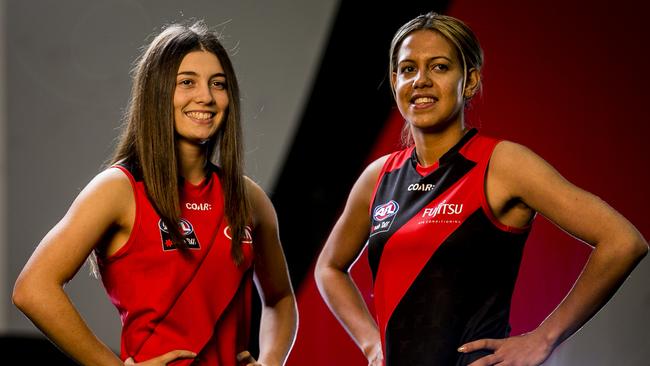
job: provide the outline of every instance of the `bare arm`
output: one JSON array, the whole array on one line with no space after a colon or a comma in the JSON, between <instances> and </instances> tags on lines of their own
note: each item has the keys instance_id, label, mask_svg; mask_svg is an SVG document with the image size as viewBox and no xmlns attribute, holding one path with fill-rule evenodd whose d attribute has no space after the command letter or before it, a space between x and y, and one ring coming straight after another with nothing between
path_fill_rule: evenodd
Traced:
<instances>
[{"instance_id":1,"label":"bare arm","mask_svg":"<svg viewBox=\"0 0 650 366\"><path fill-rule=\"evenodd\" d=\"M133 194L129 180L125 175L116 169L110 169L101 173L88 184L75 200L64 217L42 240L18 277L14 289L12 299L15 305L49 338L62 350L82 365L124 365L120 359L91 331L64 291L65 284L72 279L93 249L98 245L109 252L114 252L126 242L132 227L134 208ZM175 350L137 365L163 365L179 358L192 358L197 355L187 350ZM136 365L130 358L126 365Z\"/></svg>"},{"instance_id":2,"label":"bare arm","mask_svg":"<svg viewBox=\"0 0 650 366\"><path fill-rule=\"evenodd\" d=\"M125 204L124 197L132 196L127 178L121 173L115 170L109 170L98 175L79 195L63 218L42 240L18 277L13 291L13 302L33 323L61 349L83 365L123 365L118 357L92 333L62 288L73 277L89 255L96 243L100 242L107 232L116 227Z\"/></svg>"},{"instance_id":3,"label":"bare arm","mask_svg":"<svg viewBox=\"0 0 650 366\"><path fill-rule=\"evenodd\" d=\"M489 365L506 360L514 364L537 365L543 362L558 345L584 325L613 295L637 264L647 253L648 245L636 228L621 215L599 198L571 184L541 158L523 146L507 142L497 145L492 158L487 187L488 199L498 218L520 224L523 216L512 211L531 209L540 213L570 234L594 247L586 266L570 292L557 308L547 317L537 329L525 335L504 340L480 340L465 345L465 352L485 347L495 350L494 354L476 361L472 366ZM516 200L522 203L511 210L500 210L508 200Z\"/></svg>"},{"instance_id":4,"label":"bare arm","mask_svg":"<svg viewBox=\"0 0 650 366\"><path fill-rule=\"evenodd\" d=\"M316 281L320 292L331 310L354 340L368 360L370 365L380 365L383 358L381 347L380 334L376 323L370 314L361 294L349 275L348 270L363 248L368 237L370 226L369 210L372 193L382 167L387 157L383 157L370 165L362 174L352 189L343 212L333 229L318 259L315 271Z\"/></svg>"},{"instance_id":5,"label":"bare arm","mask_svg":"<svg viewBox=\"0 0 650 366\"><path fill-rule=\"evenodd\" d=\"M262 299L262 312L260 330L260 355L257 363L267 366L283 365L294 342L297 329L297 310L295 298L289 278L286 262L279 239L277 219L276 214L271 202L261 188L248 179L248 184L255 224L253 235L253 241L256 253L255 260L255 281Z\"/></svg>"}]
</instances>

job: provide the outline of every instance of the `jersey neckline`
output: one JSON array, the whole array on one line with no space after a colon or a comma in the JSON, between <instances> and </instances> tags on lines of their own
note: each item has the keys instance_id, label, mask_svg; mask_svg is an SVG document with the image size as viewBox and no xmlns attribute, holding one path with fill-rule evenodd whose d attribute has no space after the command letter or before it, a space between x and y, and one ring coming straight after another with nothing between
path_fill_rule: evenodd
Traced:
<instances>
[{"instance_id":1,"label":"jersey neckline","mask_svg":"<svg viewBox=\"0 0 650 366\"><path fill-rule=\"evenodd\" d=\"M424 177L430 174L434 171L439 167L448 163L466 144L470 140L479 132L476 128L471 128L462 136L460 140L445 153L438 160L428 167L424 167L418 163L417 155L415 145L412 150L410 159L412 167L415 169L420 176Z\"/></svg>"}]
</instances>

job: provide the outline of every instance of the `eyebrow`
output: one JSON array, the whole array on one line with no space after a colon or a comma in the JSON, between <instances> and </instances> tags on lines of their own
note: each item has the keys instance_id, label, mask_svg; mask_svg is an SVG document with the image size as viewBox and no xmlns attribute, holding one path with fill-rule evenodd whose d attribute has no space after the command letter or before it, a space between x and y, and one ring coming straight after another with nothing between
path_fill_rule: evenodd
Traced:
<instances>
[{"instance_id":1,"label":"eyebrow","mask_svg":"<svg viewBox=\"0 0 650 366\"><path fill-rule=\"evenodd\" d=\"M435 56L428 59L427 60L428 62L431 61L442 58L450 62L451 63L453 63L453 60L446 56ZM398 64L400 64L404 62L415 62L414 60L406 58L408 59L399 60Z\"/></svg>"},{"instance_id":2,"label":"eyebrow","mask_svg":"<svg viewBox=\"0 0 650 366\"><path fill-rule=\"evenodd\" d=\"M198 73L197 73L193 71L181 71L177 73L177 76L185 75L192 76L199 76ZM212 75L211 74L210 79L217 77L226 77L225 73L216 73Z\"/></svg>"}]
</instances>

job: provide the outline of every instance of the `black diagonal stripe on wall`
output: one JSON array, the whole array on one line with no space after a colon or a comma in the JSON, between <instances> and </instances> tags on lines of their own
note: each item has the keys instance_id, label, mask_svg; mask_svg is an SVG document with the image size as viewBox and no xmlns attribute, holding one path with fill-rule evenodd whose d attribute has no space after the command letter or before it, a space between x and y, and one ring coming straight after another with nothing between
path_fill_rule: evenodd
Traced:
<instances>
[{"instance_id":1,"label":"black diagonal stripe on wall","mask_svg":"<svg viewBox=\"0 0 650 366\"><path fill-rule=\"evenodd\" d=\"M394 104L388 83L388 56L390 43L395 32L402 24L416 16L431 11L444 12L450 1L415 1L407 6L372 6L342 0L333 21L330 36L299 124L295 136L273 190L269 192L277 213L282 243L293 285L296 291L310 269L345 203L348 194L354 182L363 169L367 158ZM260 301L254 295L251 335L259 334ZM259 348L257 336L251 336L249 348L256 355Z\"/></svg>"},{"instance_id":2,"label":"black diagonal stripe on wall","mask_svg":"<svg viewBox=\"0 0 650 366\"><path fill-rule=\"evenodd\" d=\"M405 22L420 14L430 11L442 12L448 6L448 1L416 1L405 6L398 6L397 1L390 6L363 5L353 1L341 1L311 94L302 116L301 121L281 173L271 194L277 212L281 230L281 237L293 283L296 289L309 270L342 208L352 185L363 169L366 159L394 104L388 83L388 56L391 39L397 29Z\"/></svg>"}]
</instances>

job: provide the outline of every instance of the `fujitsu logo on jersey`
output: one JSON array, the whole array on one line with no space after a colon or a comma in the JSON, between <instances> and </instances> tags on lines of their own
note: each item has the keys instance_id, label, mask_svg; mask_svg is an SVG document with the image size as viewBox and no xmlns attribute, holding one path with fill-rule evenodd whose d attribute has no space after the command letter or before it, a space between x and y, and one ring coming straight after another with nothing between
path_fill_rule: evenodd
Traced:
<instances>
[{"instance_id":1,"label":"fujitsu logo on jersey","mask_svg":"<svg viewBox=\"0 0 650 366\"><path fill-rule=\"evenodd\" d=\"M462 213L463 208L463 204L446 203L446 199L434 207L425 209L422 215L423 218L433 218L439 215L458 215Z\"/></svg>"},{"instance_id":2,"label":"fujitsu logo on jersey","mask_svg":"<svg viewBox=\"0 0 650 366\"><path fill-rule=\"evenodd\" d=\"M430 191L434 189L436 185L432 184L427 184L413 183L415 184L410 184L407 188L408 191Z\"/></svg>"},{"instance_id":3,"label":"fujitsu logo on jersey","mask_svg":"<svg viewBox=\"0 0 650 366\"><path fill-rule=\"evenodd\" d=\"M373 219L377 221L382 221L396 214L399 209L399 205L393 200L376 207L373 212Z\"/></svg>"}]
</instances>

